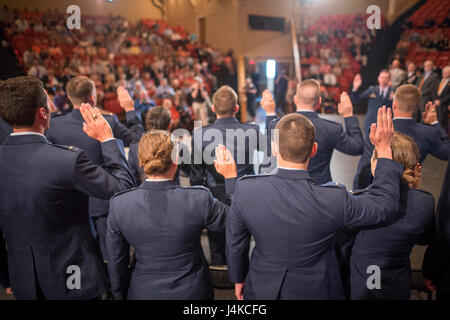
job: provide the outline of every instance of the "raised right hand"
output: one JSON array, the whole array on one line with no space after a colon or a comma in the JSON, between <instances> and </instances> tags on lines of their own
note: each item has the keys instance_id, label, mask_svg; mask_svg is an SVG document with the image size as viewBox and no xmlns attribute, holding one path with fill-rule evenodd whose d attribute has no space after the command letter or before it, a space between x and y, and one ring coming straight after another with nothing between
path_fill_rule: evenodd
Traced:
<instances>
[{"instance_id":1,"label":"raised right hand","mask_svg":"<svg viewBox=\"0 0 450 320\"><path fill-rule=\"evenodd\" d=\"M83 124L83 130L88 136L101 142L113 138L112 130L109 124L105 119L98 108L92 108L90 104L85 104L83 103L80 108L81 113L85 122Z\"/></svg>"},{"instance_id":2,"label":"raised right hand","mask_svg":"<svg viewBox=\"0 0 450 320\"><path fill-rule=\"evenodd\" d=\"M362 83L362 79L360 74L358 74L354 77L353 84L353 90L358 90Z\"/></svg>"},{"instance_id":3,"label":"raised right hand","mask_svg":"<svg viewBox=\"0 0 450 320\"><path fill-rule=\"evenodd\" d=\"M270 91L266 89L263 93L262 96L261 105L264 110L265 110L266 114L275 114L276 110L276 105L273 96Z\"/></svg>"},{"instance_id":4,"label":"raised right hand","mask_svg":"<svg viewBox=\"0 0 450 320\"><path fill-rule=\"evenodd\" d=\"M238 301L239 300L243 300L243 292L245 284L245 282L241 282L243 283L236 283L235 286L235 295Z\"/></svg>"},{"instance_id":5,"label":"raised right hand","mask_svg":"<svg viewBox=\"0 0 450 320\"><path fill-rule=\"evenodd\" d=\"M384 106L378 109L377 124L372 124L369 137L372 144L374 145L377 152L378 158L383 158L392 159L392 154L391 143L394 133L393 123L391 109L388 109Z\"/></svg>"}]
</instances>

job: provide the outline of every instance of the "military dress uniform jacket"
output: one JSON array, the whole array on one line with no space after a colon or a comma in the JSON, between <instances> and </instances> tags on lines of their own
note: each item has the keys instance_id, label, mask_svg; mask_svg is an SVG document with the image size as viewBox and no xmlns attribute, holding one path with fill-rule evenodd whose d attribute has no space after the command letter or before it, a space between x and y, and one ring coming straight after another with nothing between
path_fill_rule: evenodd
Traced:
<instances>
[{"instance_id":1,"label":"military dress uniform jacket","mask_svg":"<svg viewBox=\"0 0 450 320\"><path fill-rule=\"evenodd\" d=\"M92 299L106 292L106 276L98 250L90 229L88 209L88 196L94 196L108 200L114 193L131 188L132 178L127 166L125 157L115 139L102 143L101 147L104 155L104 169L92 163L83 151L74 147L60 146L48 143L44 136L36 134L10 136L0 148L0 175L2 179L0 186L0 228L6 238L10 281L16 299L35 299L42 296L47 299ZM79 269L80 289L70 287L66 282L73 283L69 278L76 268Z\"/></svg>"},{"instance_id":2,"label":"military dress uniform jacket","mask_svg":"<svg viewBox=\"0 0 450 320\"><path fill-rule=\"evenodd\" d=\"M447 134L439 123L433 125L429 125L415 122L415 120L411 118L394 118L393 122L394 130L409 136L414 140L418 147L420 152L420 164L424 161L428 154L430 154L441 160L447 160L450 147L450 141ZM375 147L371 144L369 136L366 136L364 143L364 152L360 160L355 178L354 179L354 188L355 190L367 188L372 182L373 178L370 169L370 161Z\"/></svg>"},{"instance_id":3,"label":"military dress uniform jacket","mask_svg":"<svg viewBox=\"0 0 450 320\"><path fill-rule=\"evenodd\" d=\"M82 128L83 119L79 109L75 109L70 113L59 116L51 120L51 125L46 134L50 142L63 145L73 145L85 151L89 159L94 163L100 165L104 163L101 145L97 140L91 138L85 134ZM103 115L111 127L114 137L123 141L124 145L128 145L139 140L144 131L143 127L137 118L135 111L126 112L127 125L131 128L129 129L119 122L116 116L108 115ZM96 198L90 198L90 213L92 217L107 216L110 202Z\"/></svg>"},{"instance_id":4,"label":"military dress uniform jacket","mask_svg":"<svg viewBox=\"0 0 450 320\"><path fill-rule=\"evenodd\" d=\"M447 298L450 297L450 164L450 152L449 150L448 164L438 204L435 221L436 221L436 231L433 239L425 254L422 268L424 276L435 283L437 289L438 299L441 292L445 294Z\"/></svg>"},{"instance_id":5,"label":"military dress uniform jacket","mask_svg":"<svg viewBox=\"0 0 450 320\"><path fill-rule=\"evenodd\" d=\"M140 300L145 299L213 299L213 289L206 260L203 253L200 238L204 228L216 232L223 232L225 229L228 206L212 197L210 191L203 187L181 187L174 181L150 181L146 180L137 188L115 195L112 199L108 218L107 239L106 243L110 260L108 266L111 288L116 299ZM135 262L131 270L129 268L129 244L135 249ZM227 179L226 184L230 194L233 190L232 179Z\"/></svg>"},{"instance_id":6,"label":"military dress uniform jacket","mask_svg":"<svg viewBox=\"0 0 450 320\"><path fill-rule=\"evenodd\" d=\"M253 159L254 151L260 149L259 138L259 127L254 124L246 124L240 123L235 117L225 118L217 119L213 124L194 130L192 138L190 181L190 185L201 185L206 187L211 190L213 196L221 201L225 201L226 196L224 180L223 176L217 173L213 163L207 164L202 157L204 152L212 155L214 160L215 152L214 148L223 143L231 152L237 164L237 171L238 177L254 174L254 168ZM214 133L219 135L217 138Z\"/></svg>"},{"instance_id":7,"label":"military dress uniform jacket","mask_svg":"<svg viewBox=\"0 0 450 320\"><path fill-rule=\"evenodd\" d=\"M345 118L345 131L341 124L335 122L320 118L316 112L301 111L296 113L298 113L308 118L313 124L315 128L316 140L318 144L318 151L314 158L311 158L308 168L308 172L313 180L317 184L323 184L332 181L330 169L330 163L334 148L346 154L353 155L361 155L363 152L363 136L356 116ZM268 141L267 145L269 150L269 156L271 153L271 147L270 142L272 138L272 131L276 126L279 120L274 116L266 116L266 127L268 129Z\"/></svg>"},{"instance_id":8,"label":"military dress uniform jacket","mask_svg":"<svg viewBox=\"0 0 450 320\"><path fill-rule=\"evenodd\" d=\"M0 117L0 145L3 143L10 134L12 132L12 128Z\"/></svg>"},{"instance_id":9,"label":"military dress uniform jacket","mask_svg":"<svg viewBox=\"0 0 450 320\"><path fill-rule=\"evenodd\" d=\"M412 189L403 184L401 187L399 211L395 221L391 224L361 229L356 235L350 257L350 269L351 299L390 300L410 300L411 285L410 255L414 245L427 245L432 238L434 229L434 218L435 202L433 197L430 193L416 189ZM367 272L368 268L374 265L380 267L380 289L369 289L366 282L373 272ZM353 192L356 198L363 199L369 195L370 186L367 190Z\"/></svg>"},{"instance_id":10,"label":"military dress uniform jacket","mask_svg":"<svg viewBox=\"0 0 450 320\"><path fill-rule=\"evenodd\" d=\"M363 129L366 136L370 130L371 124L377 122L377 116L378 108L385 106L392 109L393 96L395 91L392 87L388 87L385 94L381 95L379 86L371 86L363 92L355 91L351 91L350 96L353 104L359 104L363 100L367 100L368 106L364 123Z\"/></svg>"},{"instance_id":11,"label":"military dress uniform jacket","mask_svg":"<svg viewBox=\"0 0 450 320\"><path fill-rule=\"evenodd\" d=\"M349 196L345 188L334 184L319 186L314 184L306 171L279 169L275 174L241 178L236 184L226 228L227 258L230 282L240 283L245 280L244 299L345 299L339 267L333 244L335 234L345 226L370 226L393 220L398 212L400 178L403 172L402 165L387 159L379 159L374 186L370 191L367 199L360 199ZM256 244L249 263L248 246L252 234Z\"/></svg>"}]
</instances>

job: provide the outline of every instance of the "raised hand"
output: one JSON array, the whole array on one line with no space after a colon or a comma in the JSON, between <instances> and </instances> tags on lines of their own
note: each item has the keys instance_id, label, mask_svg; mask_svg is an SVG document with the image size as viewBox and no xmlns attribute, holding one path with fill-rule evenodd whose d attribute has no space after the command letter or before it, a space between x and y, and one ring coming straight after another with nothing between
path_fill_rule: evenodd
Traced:
<instances>
[{"instance_id":1,"label":"raised hand","mask_svg":"<svg viewBox=\"0 0 450 320\"><path fill-rule=\"evenodd\" d=\"M237 177L237 171L236 164L231 153L225 146L220 144L219 146L215 148L216 160L214 160L214 164L216 171L227 179L229 178L233 178Z\"/></svg>"},{"instance_id":2,"label":"raised hand","mask_svg":"<svg viewBox=\"0 0 450 320\"><path fill-rule=\"evenodd\" d=\"M83 130L88 136L101 142L113 138L112 130L108 122L106 121L98 108L92 108L91 105L82 103L80 109L80 111L85 122L83 124Z\"/></svg>"},{"instance_id":3,"label":"raised hand","mask_svg":"<svg viewBox=\"0 0 450 320\"><path fill-rule=\"evenodd\" d=\"M437 121L437 117L436 106L430 101L426 104L425 109L425 110L423 113L423 122L430 125Z\"/></svg>"},{"instance_id":4,"label":"raised hand","mask_svg":"<svg viewBox=\"0 0 450 320\"><path fill-rule=\"evenodd\" d=\"M358 90L362 83L362 79L360 75L361 74L357 74L354 79L353 82L353 89L354 91Z\"/></svg>"},{"instance_id":5,"label":"raised hand","mask_svg":"<svg viewBox=\"0 0 450 320\"><path fill-rule=\"evenodd\" d=\"M117 88L117 90L118 100L121 108L125 110L125 112L132 111L134 110L134 102L133 100L126 89L123 87L121 86Z\"/></svg>"},{"instance_id":6,"label":"raised hand","mask_svg":"<svg viewBox=\"0 0 450 320\"><path fill-rule=\"evenodd\" d=\"M374 145L377 152L378 158L383 158L392 159L392 154L391 143L394 133L393 123L391 109L388 109L384 106L378 109L377 124L372 124L369 137L372 144Z\"/></svg>"},{"instance_id":7,"label":"raised hand","mask_svg":"<svg viewBox=\"0 0 450 320\"><path fill-rule=\"evenodd\" d=\"M349 96L346 92L342 92L340 97L340 101L338 105L338 113L345 118L353 116L353 106L351 100Z\"/></svg>"},{"instance_id":8,"label":"raised hand","mask_svg":"<svg viewBox=\"0 0 450 320\"><path fill-rule=\"evenodd\" d=\"M262 96L261 105L264 110L265 110L266 114L275 114L276 110L276 105L273 96L270 91L266 89L263 93Z\"/></svg>"},{"instance_id":9,"label":"raised hand","mask_svg":"<svg viewBox=\"0 0 450 320\"><path fill-rule=\"evenodd\" d=\"M245 282L241 282L243 283L236 283L235 286L235 295L238 301L239 300L243 300L243 291L245 286Z\"/></svg>"}]
</instances>

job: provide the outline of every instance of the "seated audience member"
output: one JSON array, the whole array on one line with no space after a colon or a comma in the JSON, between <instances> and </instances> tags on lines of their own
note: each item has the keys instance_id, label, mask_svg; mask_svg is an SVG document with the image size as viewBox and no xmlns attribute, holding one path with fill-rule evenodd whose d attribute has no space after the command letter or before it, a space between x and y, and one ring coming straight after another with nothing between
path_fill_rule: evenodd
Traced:
<instances>
[{"instance_id":1,"label":"seated audience member","mask_svg":"<svg viewBox=\"0 0 450 320\"><path fill-rule=\"evenodd\" d=\"M140 187L116 195L111 199L108 219L107 246L110 259L108 267L112 291L116 299L140 300L145 299L175 299L182 300L213 299L213 288L200 240L203 229L223 232L225 228L228 206L215 199L207 188L197 187L181 187L173 180L177 169L176 160L172 156L175 145L168 131L152 131L145 134L139 142L139 162L148 178ZM229 164L226 157L231 158L222 145L216 152L217 159L215 163L217 171L226 178L233 178L237 176L235 165ZM132 270L129 269L129 245L134 247L136 260Z\"/></svg>"},{"instance_id":2,"label":"seated audience member","mask_svg":"<svg viewBox=\"0 0 450 320\"><path fill-rule=\"evenodd\" d=\"M377 125L373 125L371 140L376 146L378 157L375 182L365 199L350 196L345 188L335 183L319 186L313 183L307 171L309 160L317 153L318 145L315 141L315 130L313 124L305 117L296 113L285 116L278 123L276 128L279 132L279 142L273 142L273 151L277 159L278 168L273 175L250 176L242 178L236 183L226 227L227 258L230 280L235 283L236 297L240 299L254 300L279 299L345 299L339 266L333 246L333 239L337 231L344 227L368 227L394 220L399 207L400 181L403 172L402 165L392 160L391 140L394 133L391 114L384 108L379 108ZM254 237L256 245L250 261L248 249L251 236Z\"/></svg>"},{"instance_id":3,"label":"seated audience member","mask_svg":"<svg viewBox=\"0 0 450 320\"><path fill-rule=\"evenodd\" d=\"M315 183L319 184L323 184L331 181L330 163L333 151L336 149L346 154L353 155L360 155L363 151L363 138L357 117L353 115L353 107L348 94L344 93L341 96L341 102L338 107L338 113L344 117L346 130L344 130L341 124L320 118L316 111L316 106L321 105L320 86L316 80L304 80L297 88L297 92L294 100L296 107L296 113L300 114L306 117L314 124L316 140L320 145L317 154L311 159L308 171ZM271 130L274 129L279 120L276 119L274 102L270 92L265 90L261 104L267 114L266 121L266 127L268 130L268 155L271 154L270 150ZM276 164L273 160L272 165L266 172L270 172Z\"/></svg>"},{"instance_id":4,"label":"seated audience member","mask_svg":"<svg viewBox=\"0 0 450 320\"><path fill-rule=\"evenodd\" d=\"M164 130L170 132L172 125L171 115L168 109L162 106L155 107L147 112L145 120L145 127L147 132L158 130ZM138 152L138 148L139 142L135 142L130 144L129 154L128 159L129 166L132 172L136 186L140 185L145 179L145 175L142 169L139 165Z\"/></svg>"},{"instance_id":5,"label":"seated audience member","mask_svg":"<svg viewBox=\"0 0 450 320\"><path fill-rule=\"evenodd\" d=\"M433 196L427 192L419 190L421 182L421 170L419 162L420 155L418 146L409 136L396 132L391 142L392 154L393 159L404 166L402 181L400 188L400 202L399 211L394 222L373 228L365 228L361 230L352 230L356 233L351 251L350 269L351 299L390 300L409 300L411 289L411 279L410 254L414 245L428 245L433 235L435 202ZM366 272L372 264L380 267L380 288L370 289L367 285L368 278L372 275ZM358 199L365 199L369 196L370 187L366 189L350 192ZM375 149L371 161L371 169L374 176L378 157Z\"/></svg>"},{"instance_id":6,"label":"seated audience member","mask_svg":"<svg viewBox=\"0 0 450 320\"><path fill-rule=\"evenodd\" d=\"M56 145L49 143L43 134L49 128L51 112L42 82L33 77L17 77L0 82L0 116L15 130L0 147L0 175L2 179L0 186L0 238L5 237L9 270L9 281L16 299L24 300L49 299L62 300L91 299L98 298L107 291L106 275L99 252L91 232L89 220L89 196L100 198L106 201L116 193L132 187L132 177L126 164L126 159L118 141L114 139L111 128L98 109L93 109L90 105L82 104L80 110L84 123L84 134L101 143L101 151L105 161L101 167L91 162L85 152L73 146ZM77 266L80 277L78 282L70 280L74 271L70 266ZM0 257L5 256L5 246L0 243ZM0 277L5 271L0 268Z\"/></svg>"},{"instance_id":7,"label":"seated audience member","mask_svg":"<svg viewBox=\"0 0 450 320\"><path fill-rule=\"evenodd\" d=\"M175 93L174 89L169 85L167 79L165 78L164 77L161 81L160 86L157 87L155 93L155 97L159 99L170 98L174 97Z\"/></svg>"},{"instance_id":8,"label":"seated audience member","mask_svg":"<svg viewBox=\"0 0 450 320\"><path fill-rule=\"evenodd\" d=\"M441 160L447 160L450 146L450 141L447 134L442 128L437 120L436 107L429 101L424 116L424 124L418 123L414 120L414 116L417 112L421 95L419 90L416 86L407 84L401 86L396 90L394 98L393 107L394 120L393 121L396 132L401 132L411 137L419 147L420 156L419 161L421 165L429 153ZM373 151L373 146L370 142L367 136L364 143L364 152L360 160L354 182L354 189L363 189L370 185L373 178L370 169L370 161Z\"/></svg>"}]
</instances>

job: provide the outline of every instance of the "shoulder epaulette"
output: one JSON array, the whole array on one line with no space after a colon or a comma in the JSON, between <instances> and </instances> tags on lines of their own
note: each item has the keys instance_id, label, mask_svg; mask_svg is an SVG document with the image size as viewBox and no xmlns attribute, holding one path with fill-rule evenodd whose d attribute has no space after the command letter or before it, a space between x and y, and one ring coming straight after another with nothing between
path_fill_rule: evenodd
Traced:
<instances>
[{"instance_id":1,"label":"shoulder epaulette","mask_svg":"<svg viewBox=\"0 0 450 320\"><path fill-rule=\"evenodd\" d=\"M238 181L252 178L264 177L271 176L270 174L255 174L253 175L245 175L239 178L238 177Z\"/></svg>"},{"instance_id":2,"label":"shoulder epaulette","mask_svg":"<svg viewBox=\"0 0 450 320\"><path fill-rule=\"evenodd\" d=\"M320 185L318 185L316 186L323 187L329 187L342 188L346 188L345 185L341 184L337 182L330 181L330 182Z\"/></svg>"},{"instance_id":3,"label":"shoulder epaulette","mask_svg":"<svg viewBox=\"0 0 450 320\"><path fill-rule=\"evenodd\" d=\"M366 192L369 191L370 188L363 188L365 189L351 190L348 192L352 195L358 195Z\"/></svg>"},{"instance_id":4,"label":"shoulder epaulette","mask_svg":"<svg viewBox=\"0 0 450 320\"><path fill-rule=\"evenodd\" d=\"M70 146L55 144L49 144L49 145L57 147L63 149L75 152L80 150L80 149L74 146Z\"/></svg>"},{"instance_id":5,"label":"shoulder epaulette","mask_svg":"<svg viewBox=\"0 0 450 320\"><path fill-rule=\"evenodd\" d=\"M139 188L135 187L127 190L120 191L114 194L111 198L112 200L115 197L128 192L138 189Z\"/></svg>"}]
</instances>

